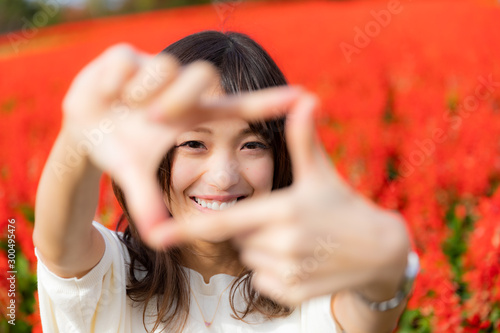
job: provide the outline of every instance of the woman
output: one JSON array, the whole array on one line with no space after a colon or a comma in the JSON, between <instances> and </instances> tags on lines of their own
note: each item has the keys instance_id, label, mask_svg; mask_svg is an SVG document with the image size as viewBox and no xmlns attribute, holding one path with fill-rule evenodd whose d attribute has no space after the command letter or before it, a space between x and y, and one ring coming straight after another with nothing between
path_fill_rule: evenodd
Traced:
<instances>
[{"instance_id":1,"label":"woman","mask_svg":"<svg viewBox=\"0 0 500 333\"><path fill-rule=\"evenodd\" d=\"M111 48L85 68L75 79L63 103L64 118L62 128L40 181L37 197L34 240L39 261L39 292L42 323L46 332L204 332L390 332L396 324L418 266L414 254L409 254L409 241L404 225L398 217L375 206L353 192L339 177L323 152L314 134L313 110L318 107L315 96L296 87L287 87L285 78L274 62L260 46L243 34L206 31L189 36L169 46L156 58L122 45ZM124 234L110 231L92 220L96 209L99 180L103 170L113 176L115 193L124 211ZM288 110L286 125L282 110Z\"/></svg>"}]
</instances>

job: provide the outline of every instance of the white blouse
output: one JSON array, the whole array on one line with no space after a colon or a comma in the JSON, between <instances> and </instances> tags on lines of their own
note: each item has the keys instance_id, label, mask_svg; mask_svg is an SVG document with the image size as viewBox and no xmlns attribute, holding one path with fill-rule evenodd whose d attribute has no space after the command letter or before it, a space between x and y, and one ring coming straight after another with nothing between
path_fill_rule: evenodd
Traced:
<instances>
[{"instance_id":1,"label":"white blouse","mask_svg":"<svg viewBox=\"0 0 500 333\"><path fill-rule=\"evenodd\" d=\"M104 255L98 264L82 278L61 278L50 271L42 262L35 247L35 253L38 258L38 284L40 311L43 329L47 333L71 333L75 332L118 333L146 332L143 325L143 306L139 306L126 296L127 264L130 260L127 249L120 241L115 231L110 230L95 221L93 225L102 233L106 246ZM204 282L202 275L192 269L184 268L189 274L190 284L192 290L189 315L184 332L221 332L236 333L257 332L290 333L309 333L337 332L330 310L330 294L303 302L289 317L267 320L257 314L248 315L245 319L247 323L231 318L232 311L229 302L229 287L235 277L225 274L219 274L212 276L208 284ZM245 303L239 292L236 292L235 301L236 309L244 309ZM149 307L147 313L151 314L145 325L151 330L156 319L154 313ZM210 326L206 327L203 316L209 321L214 318ZM219 308L215 311L222 291ZM173 332L167 328L164 332ZM150 302L151 307L157 302Z\"/></svg>"}]
</instances>

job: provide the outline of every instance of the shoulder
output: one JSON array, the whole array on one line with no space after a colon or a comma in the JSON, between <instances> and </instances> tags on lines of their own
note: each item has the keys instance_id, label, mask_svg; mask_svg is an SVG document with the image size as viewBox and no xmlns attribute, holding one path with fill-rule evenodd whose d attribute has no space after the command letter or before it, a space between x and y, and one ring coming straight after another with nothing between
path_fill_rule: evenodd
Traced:
<instances>
[{"instance_id":1,"label":"shoulder","mask_svg":"<svg viewBox=\"0 0 500 333\"><path fill-rule=\"evenodd\" d=\"M98 222L94 221L93 224L96 229L101 233L106 243L106 255L112 259L116 267L120 266L123 275L127 277L129 283L130 275L131 256L126 244L123 242L123 232L112 230ZM134 273L134 280L142 280L146 275L146 270L140 261L135 260L133 269Z\"/></svg>"},{"instance_id":2,"label":"shoulder","mask_svg":"<svg viewBox=\"0 0 500 333\"><path fill-rule=\"evenodd\" d=\"M336 332L336 326L331 313L331 295L325 295L316 297L303 302L300 307L302 327L308 332Z\"/></svg>"},{"instance_id":3,"label":"shoulder","mask_svg":"<svg viewBox=\"0 0 500 333\"><path fill-rule=\"evenodd\" d=\"M112 257L122 257L125 261L129 262L129 254L126 246L121 240L123 233L112 230L108 228L102 224L96 221L93 221L93 225L101 234L106 244L106 251L111 253Z\"/></svg>"}]
</instances>

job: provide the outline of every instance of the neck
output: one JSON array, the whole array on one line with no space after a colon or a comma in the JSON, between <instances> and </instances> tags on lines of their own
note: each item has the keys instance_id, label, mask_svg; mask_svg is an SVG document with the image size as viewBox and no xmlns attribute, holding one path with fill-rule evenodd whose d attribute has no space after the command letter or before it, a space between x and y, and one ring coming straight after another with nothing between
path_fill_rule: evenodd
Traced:
<instances>
[{"instance_id":1,"label":"neck","mask_svg":"<svg viewBox=\"0 0 500 333\"><path fill-rule=\"evenodd\" d=\"M236 276L240 273L243 267L239 260L237 251L231 244L230 242L212 243L199 241L182 249L182 255L183 265L198 272L203 276L205 283L208 283L212 276L218 274L226 274Z\"/></svg>"}]
</instances>

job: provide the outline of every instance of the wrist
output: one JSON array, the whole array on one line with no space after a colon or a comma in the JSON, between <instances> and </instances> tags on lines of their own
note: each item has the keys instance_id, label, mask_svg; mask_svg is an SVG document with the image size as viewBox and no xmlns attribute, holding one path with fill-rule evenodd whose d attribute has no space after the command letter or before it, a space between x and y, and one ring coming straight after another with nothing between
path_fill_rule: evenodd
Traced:
<instances>
[{"instance_id":1,"label":"wrist","mask_svg":"<svg viewBox=\"0 0 500 333\"><path fill-rule=\"evenodd\" d=\"M379 241L376 251L379 253L379 259L375 269L372 271L371 278L364 284L354 290L365 298L374 302L381 302L393 298L397 293L405 276L408 262L408 254L410 250L410 244L408 235L406 229L401 220L392 215L388 218L384 218L384 221L380 223L380 227L376 236Z\"/></svg>"},{"instance_id":2,"label":"wrist","mask_svg":"<svg viewBox=\"0 0 500 333\"><path fill-rule=\"evenodd\" d=\"M75 134L78 130L67 125L63 125L54 144L53 152L49 161L51 168L57 175L66 177L67 174L78 174L92 176L99 178L102 172L92 161L89 155L92 148L89 142L85 142Z\"/></svg>"},{"instance_id":3,"label":"wrist","mask_svg":"<svg viewBox=\"0 0 500 333\"><path fill-rule=\"evenodd\" d=\"M407 262L404 275L393 297L380 301L376 301L359 291L355 292L357 297L367 305L371 310L378 311L388 311L400 307L401 304L405 304L404 301L411 292L414 280L418 274L419 268L419 260L418 255L412 251L408 253Z\"/></svg>"}]
</instances>

